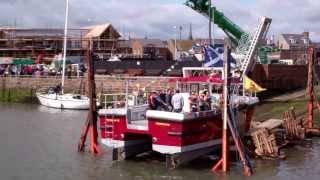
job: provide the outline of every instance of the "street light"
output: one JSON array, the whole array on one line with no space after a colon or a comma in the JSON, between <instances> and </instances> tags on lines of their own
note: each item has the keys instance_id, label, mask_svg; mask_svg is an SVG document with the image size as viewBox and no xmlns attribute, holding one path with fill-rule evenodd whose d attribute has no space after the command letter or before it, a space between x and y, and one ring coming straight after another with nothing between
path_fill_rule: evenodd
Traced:
<instances>
[{"instance_id":1,"label":"street light","mask_svg":"<svg viewBox=\"0 0 320 180\"><path fill-rule=\"evenodd\" d=\"M177 60L177 26L173 26L173 27L175 31L175 47L174 56L174 60Z\"/></svg>"}]
</instances>

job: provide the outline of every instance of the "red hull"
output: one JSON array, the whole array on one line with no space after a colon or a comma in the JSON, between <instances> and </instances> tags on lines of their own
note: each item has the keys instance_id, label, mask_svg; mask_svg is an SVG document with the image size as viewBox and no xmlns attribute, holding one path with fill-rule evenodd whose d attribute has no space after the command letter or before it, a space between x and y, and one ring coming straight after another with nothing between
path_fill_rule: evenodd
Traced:
<instances>
[{"instance_id":1,"label":"red hull","mask_svg":"<svg viewBox=\"0 0 320 180\"><path fill-rule=\"evenodd\" d=\"M222 122L220 116L211 116L213 117L199 118L190 120L183 122L177 122L168 120L154 119L149 119L149 130L154 140L153 143L155 144L171 146L185 146L208 141L213 139L217 139L221 138Z\"/></svg>"},{"instance_id":2,"label":"red hull","mask_svg":"<svg viewBox=\"0 0 320 180\"><path fill-rule=\"evenodd\" d=\"M189 113L177 113L158 111L154 111L148 110L146 114L147 120L144 120L145 124L143 126L137 125L133 122L128 124L126 118L126 113L115 115L111 113L100 114L100 123L102 143L111 147L120 147L133 145L143 139L150 141L153 150L165 154L175 154L190 151L220 144L222 135L222 120L221 113L210 111L211 112ZM246 131L249 123L250 125L252 112L250 107L246 107L238 115L240 128Z\"/></svg>"}]
</instances>

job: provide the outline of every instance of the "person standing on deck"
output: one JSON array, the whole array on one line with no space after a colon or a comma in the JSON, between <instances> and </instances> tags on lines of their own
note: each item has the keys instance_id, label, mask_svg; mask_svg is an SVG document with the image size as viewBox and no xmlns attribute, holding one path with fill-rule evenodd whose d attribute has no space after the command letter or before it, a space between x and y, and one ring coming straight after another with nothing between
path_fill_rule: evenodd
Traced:
<instances>
[{"instance_id":1,"label":"person standing on deck","mask_svg":"<svg viewBox=\"0 0 320 180\"><path fill-rule=\"evenodd\" d=\"M199 111L205 111L205 96L204 91L200 91L199 94Z\"/></svg>"},{"instance_id":2,"label":"person standing on deck","mask_svg":"<svg viewBox=\"0 0 320 180\"><path fill-rule=\"evenodd\" d=\"M158 105L157 108L157 110L164 111L168 111L168 109L169 111L168 106L165 102L165 93L161 90L157 91L159 92L156 97L156 101Z\"/></svg>"},{"instance_id":3,"label":"person standing on deck","mask_svg":"<svg viewBox=\"0 0 320 180\"><path fill-rule=\"evenodd\" d=\"M212 105L211 101L211 97L210 97L208 92L206 89L204 92L205 97L204 95L205 106L205 110L211 110L211 103Z\"/></svg>"},{"instance_id":4,"label":"person standing on deck","mask_svg":"<svg viewBox=\"0 0 320 180\"><path fill-rule=\"evenodd\" d=\"M191 96L189 98L191 110L193 112L197 112L199 111L198 104L199 104L198 99L199 99L197 94L193 91L191 94Z\"/></svg>"},{"instance_id":5,"label":"person standing on deck","mask_svg":"<svg viewBox=\"0 0 320 180\"><path fill-rule=\"evenodd\" d=\"M149 108L152 110L168 110L167 104L163 101L162 100L160 97L160 96L157 92L153 91L148 100Z\"/></svg>"},{"instance_id":6,"label":"person standing on deck","mask_svg":"<svg viewBox=\"0 0 320 180\"><path fill-rule=\"evenodd\" d=\"M169 111L172 111L173 109L172 102L171 102L173 94L173 93L172 89L168 88L170 89L167 89L167 92L165 98L165 102L168 106Z\"/></svg>"},{"instance_id":7,"label":"person standing on deck","mask_svg":"<svg viewBox=\"0 0 320 180\"><path fill-rule=\"evenodd\" d=\"M56 85L55 90L56 95L57 94L61 94L62 89L61 84L62 83L60 83Z\"/></svg>"},{"instance_id":8,"label":"person standing on deck","mask_svg":"<svg viewBox=\"0 0 320 180\"><path fill-rule=\"evenodd\" d=\"M151 94L148 98L149 109L150 108L152 110L156 110L158 106L156 98L157 98L157 94L154 90L152 93L151 91Z\"/></svg>"},{"instance_id":9,"label":"person standing on deck","mask_svg":"<svg viewBox=\"0 0 320 180\"><path fill-rule=\"evenodd\" d=\"M164 103L166 100L166 95L165 91L161 90L158 91L159 97Z\"/></svg>"},{"instance_id":10,"label":"person standing on deck","mask_svg":"<svg viewBox=\"0 0 320 180\"><path fill-rule=\"evenodd\" d=\"M171 101L173 108L173 112L179 113L182 112L182 111L184 104L183 96L181 95L179 90L176 90L174 95L173 96Z\"/></svg>"}]
</instances>

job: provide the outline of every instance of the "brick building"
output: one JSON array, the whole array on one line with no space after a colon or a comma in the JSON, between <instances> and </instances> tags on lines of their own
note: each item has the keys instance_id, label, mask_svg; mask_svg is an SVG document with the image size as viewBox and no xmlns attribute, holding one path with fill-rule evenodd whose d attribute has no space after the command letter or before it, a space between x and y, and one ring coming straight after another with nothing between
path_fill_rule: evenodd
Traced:
<instances>
[{"instance_id":1,"label":"brick building","mask_svg":"<svg viewBox=\"0 0 320 180\"><path fill-rule=\"evenodd\" d=\"M172 39L168 41L168 47L170 54L170 55L174 60L181 59L181 57L187 54L188 54L189 50L191 50L195 42L192 40L176 40Z\"/></svg>"},{"instance_id":2,"label":"brick building","mask_svg":"<svg viewBox=\"0 0 320 180\"><path fill-rule=\"evenodd\" d=\"M172 59L185 60L190 60L194 59L194 53L197 51L203 51L200 49L195 49L196 45L201 45L210 43L208 39L204 39L186 40L176 40L172 39L168 41L168 48ZM222 48L224 44L224 40L222 39L215 39L214 41L215 45L222 46Z\"/></svg>"},{"instance_id":3,"label":"brick building","mask_svg":"<svg viewBox=\"0 0 320 180\"><path fill-rule=\"evenodd\" d=\"M319 66L320 64L320 43L313 43L313 47L315 48L316 60L316 62Z\"/></svg>"},{"instance_id":4,"label":"brick building","mask_svg":"<svg viewBox=\"0 0 320 180\"><path fill-rule=\"evenodd\" d=\"M132 57L133 55L133 50L132 48L133 40L131 39L127 40L119 40L117 44L117 48L116 53L122 57Z\"/></svg>"},{"instance_id":5,"label":"brick building","mask_svg":"<svg viewBox=\"0 0 320 180\"><path fill-rule=\"evenodd\" d=\"M307 61L308 49L311 45L311 41L309 36L309 32L304 32L301 34L280 34L278 42L278 46L280 50L280 60L288 61L292 61L291 65L292 64L298 64L303 65L301 64L306 64Z\"/></svg>"},{"instance_id":6,"label":"brick building","mask_svg":"<svg viewBox=\"0 0 320 180\"><path fill-rule=\"evenodd\" d=\"M160 59L167 59L168 57L168 52L167 43L164 41L160 39L150 39L144 38L146 39L135 39L131 40L132 42L132 52L133 56L141 58Z\"/></svg>"}]
</instances>

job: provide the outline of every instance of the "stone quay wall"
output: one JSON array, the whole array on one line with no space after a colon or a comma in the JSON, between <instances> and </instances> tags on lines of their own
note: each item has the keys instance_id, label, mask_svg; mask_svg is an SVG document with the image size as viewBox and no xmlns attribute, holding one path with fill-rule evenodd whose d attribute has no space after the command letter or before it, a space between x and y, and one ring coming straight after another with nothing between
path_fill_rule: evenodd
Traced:
<instances>
[{"instance_id":1,"label":"stone quay wall","mask_svg":"<svg viewBox=\"0 0 320 180\"><path fill-rule=\"evenodd\" d=\"M95 80L97 93L125 93L127 86L130 91L134 91L139 89L143 89L147 91L163 89L176 87L176 83L170 82L170 78L160 77L126 77L104 76L96 76ZM0 90L17 89L38 90L50 87L53 87L62 82L60 77L24 77L12 76L10 77L0 77ZM86 78L81 78L73 77L65 79L65 92L82 92L87 91L87 82Z\"/></svg>"}]
</instances>

